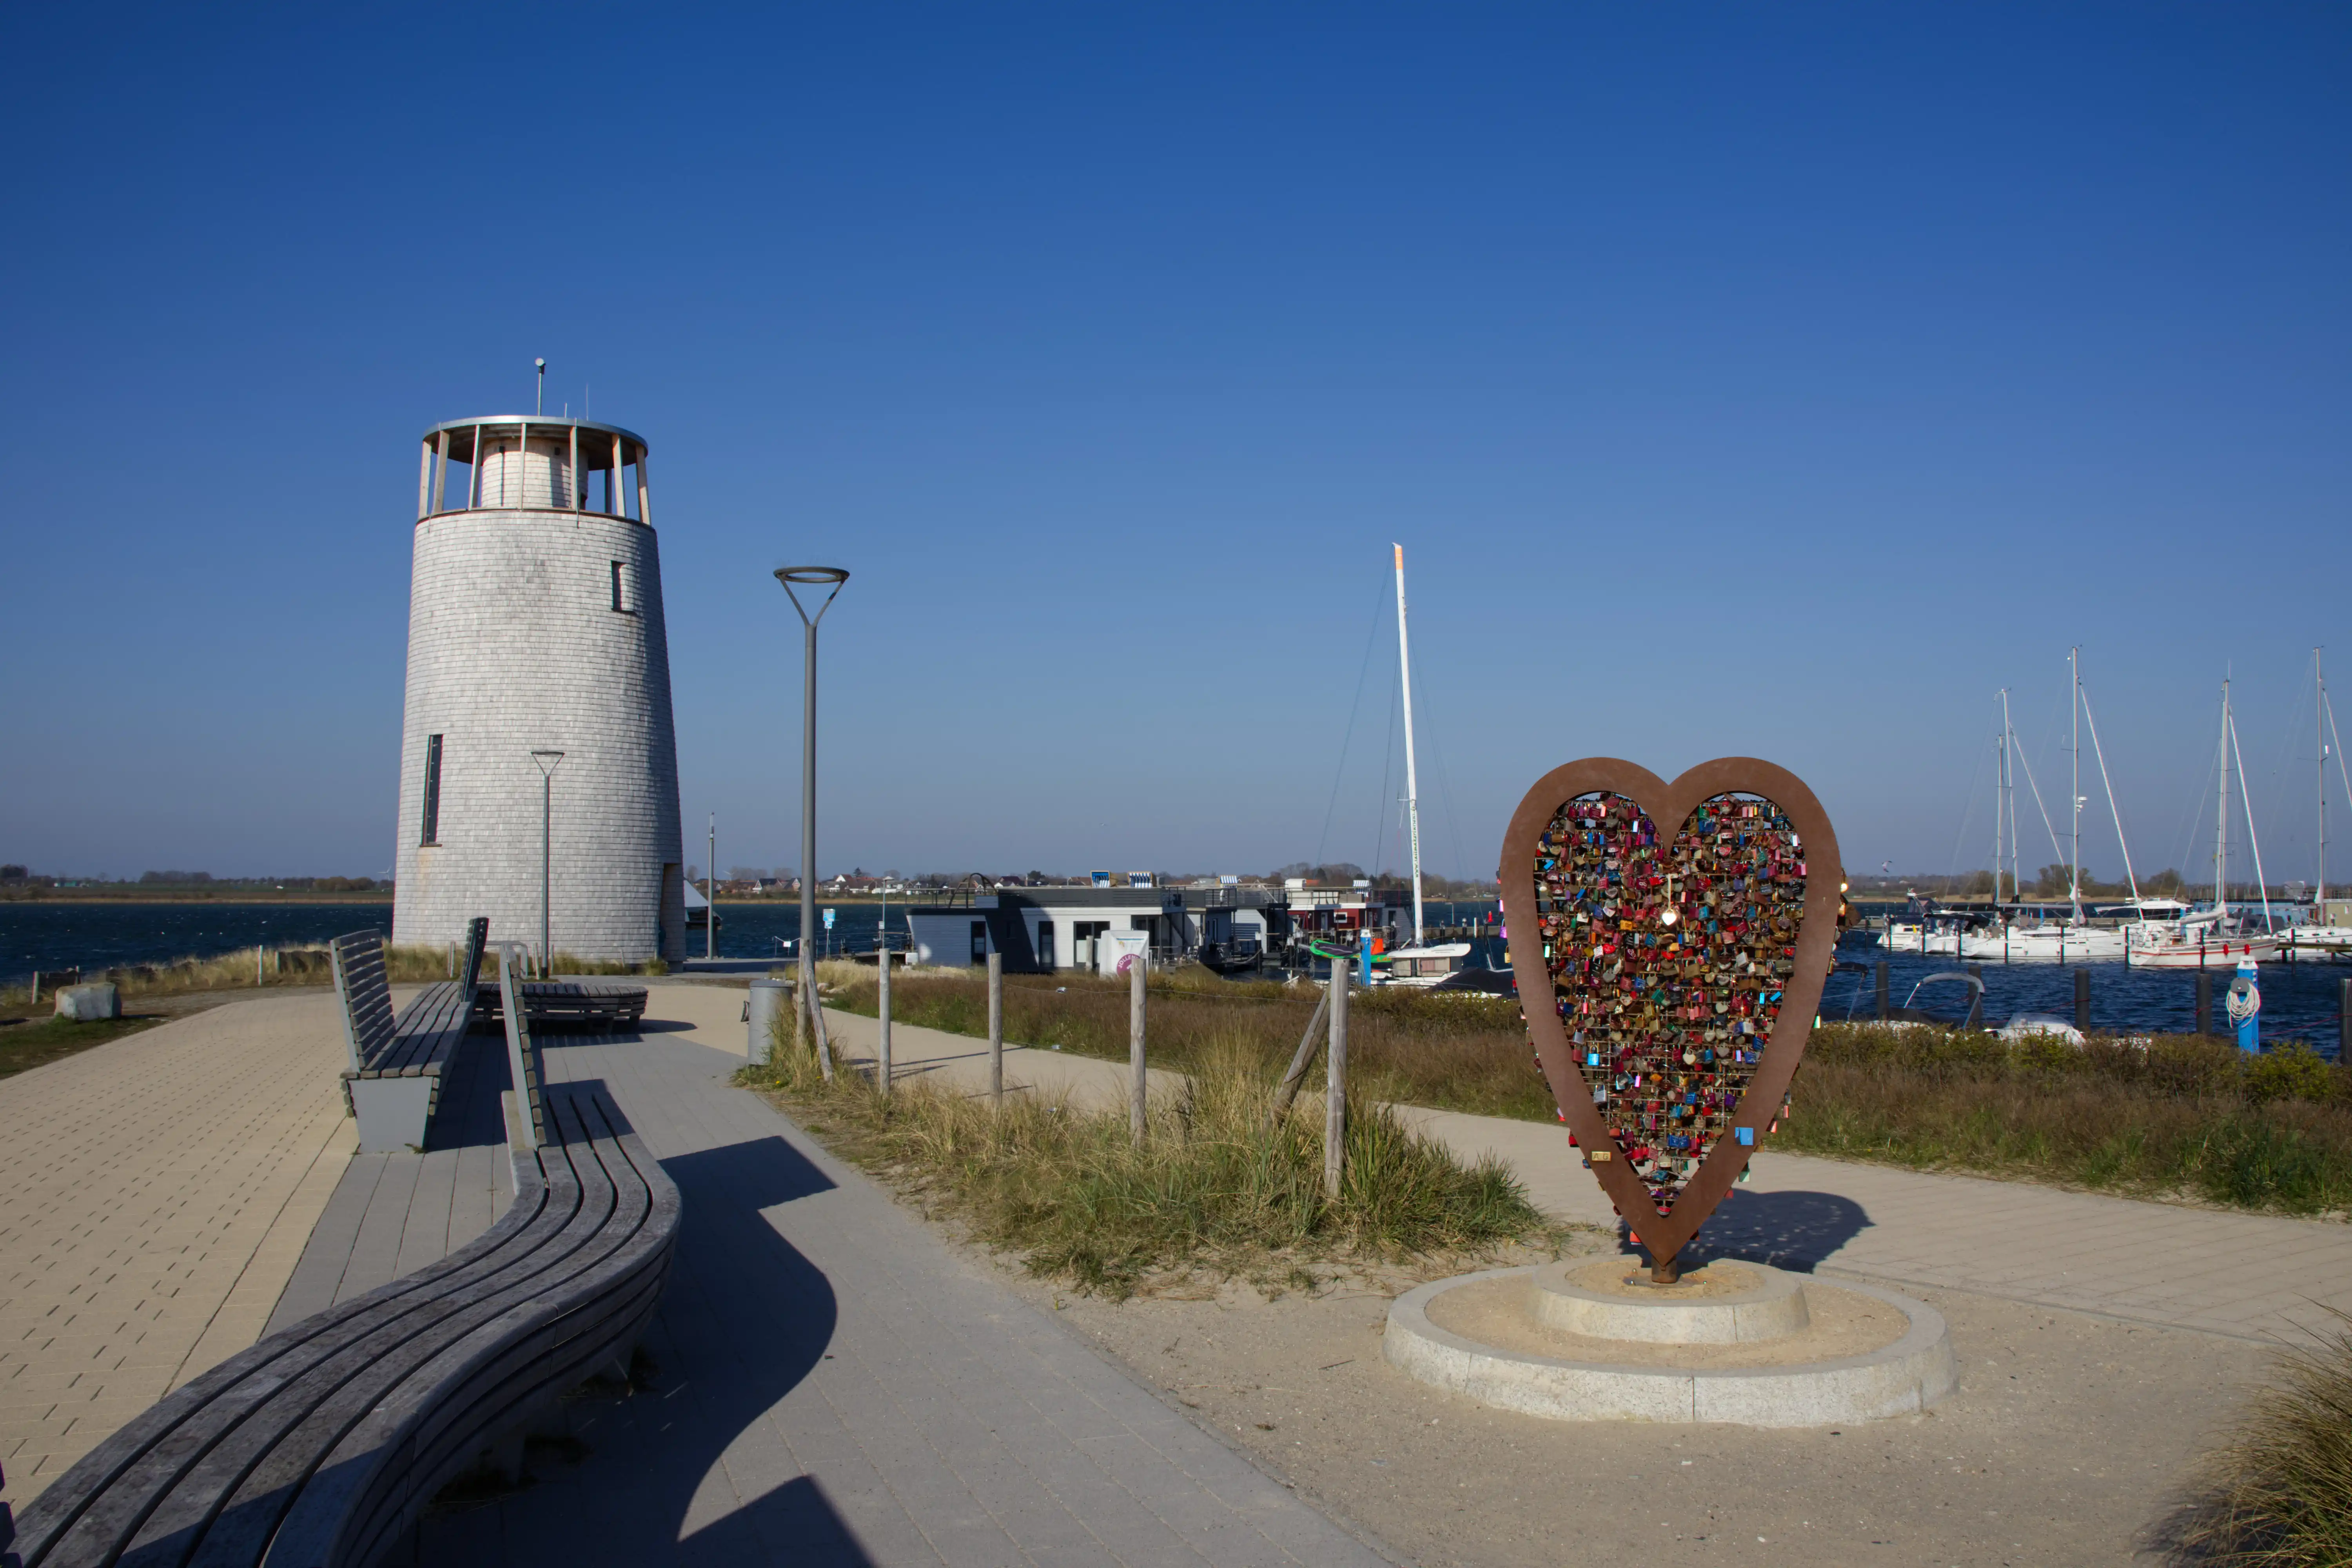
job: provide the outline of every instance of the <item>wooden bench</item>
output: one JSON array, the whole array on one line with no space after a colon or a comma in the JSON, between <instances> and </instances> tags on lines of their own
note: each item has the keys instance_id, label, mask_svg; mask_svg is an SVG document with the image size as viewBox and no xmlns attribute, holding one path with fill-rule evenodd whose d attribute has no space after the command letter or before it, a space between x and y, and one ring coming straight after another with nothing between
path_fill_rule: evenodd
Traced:
<instances>
[{"instance_id":1,"label":"wooden bench","mask_svg":"<svg viewBox=\"0 0 2352 1568\"><path fill-rule=\"evenodd\" d=\"M635 1027L646 1009L647 988L602 983L570 981L527 982L520 986L522 1004L535 1026L563 1026L592 1028L609 1033Z\"/></svg>"},{"instance_id":2,"label":"wooden bench","mask_svg":"<svg viewBox=\"0 0 2352 1568\"><path fill-rule=\"evenodd\" d=\"M442 1075L473 1023L477 986L488 925L486 918L471 921L464 969L457 979L430 984L394 1017L380 932L370 931L335 937L331 944L331 964L343 1011L350 1065L344 1075L346 1100L357 1121L360 1152L384 1152L423 1148L439 1098Z\"/></svg>"},{"instance_id":3,"label":"wooden bench","mask_svg":"<svg viewBox=\"0 0 2352 1568\"><path fill-rule=\"evenodd\" d=\"M517 1199L488 1233L441 1261L290 1327L212 1369L131 1421L68 1469L20 1515L14 1549L25 1568L97 1568L115 1563L365 1568L400 1542L435 1494L454 1477L490 1465L514 1468L524 1432L545 1420L560 1395L603 1370L623 1374L658 1304L681 1221L679 1194L596 1083L543 1086L524 1024L521 1048L532 1065L520 1076L534 1130L509 1148Z\"/></svg>"}]
</instances>

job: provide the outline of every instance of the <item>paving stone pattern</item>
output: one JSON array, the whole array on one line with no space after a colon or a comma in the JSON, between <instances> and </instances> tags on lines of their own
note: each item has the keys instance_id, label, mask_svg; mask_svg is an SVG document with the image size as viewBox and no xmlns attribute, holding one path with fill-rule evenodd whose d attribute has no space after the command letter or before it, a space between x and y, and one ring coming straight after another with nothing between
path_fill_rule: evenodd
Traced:
<instances>
[{"instance_id":1,"label":"paving stone pattern","mask_svg":"<svg viewBox=\"0 0 2352 1568\"><path fill-rule=\"evenodd\" d=\"M163 1394L257 1341L356 1143L339 1088L344 1055L334 998L312 994L215 1008L0 1081L0 1459L8 1503L20 1506L72 1461Z\"/></svg>"}]
</instances>

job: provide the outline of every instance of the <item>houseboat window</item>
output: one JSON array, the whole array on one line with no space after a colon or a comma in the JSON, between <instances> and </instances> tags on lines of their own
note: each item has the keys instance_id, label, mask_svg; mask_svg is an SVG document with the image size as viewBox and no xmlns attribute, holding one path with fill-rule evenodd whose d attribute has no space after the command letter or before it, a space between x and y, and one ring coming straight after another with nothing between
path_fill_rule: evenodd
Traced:
<instances>
[{"instance_id":1,"label":"houseboat window","mask_svg":"<svg viewBox=\"0 0 2352 1568\"><path fill-rule=\"evenodd\" d=\"M1037 958L1043 967L1049 970L1056 966L1055 922L1051 920L1041 920L1037 925L1035 943Z\"/></svg>"},{"instance_id":2,"label":"houseboat window","mask_svg":"<svg viewBox=\"0 0 2352 1568\"><path fill-rule=\"evenodd\" d=\"M988 952L987 925L984 920L971 921L971 963L984 964Z\"/></svg>"}]
</instances>

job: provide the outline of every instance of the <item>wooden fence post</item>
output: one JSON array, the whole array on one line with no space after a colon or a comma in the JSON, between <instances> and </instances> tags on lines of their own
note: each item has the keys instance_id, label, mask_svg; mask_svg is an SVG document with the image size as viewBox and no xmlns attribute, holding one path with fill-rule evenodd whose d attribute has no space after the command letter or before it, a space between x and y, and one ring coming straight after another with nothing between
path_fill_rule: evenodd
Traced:
<instances>
[{"instance_id":1,"label":"wooden fence post","mask_svg":"<svg viewBox=\"0 0 2352 1568\"><path fill-rule=\"evenodd\" d=\"M1302 1037L1275 1097L1274 1109L1276 1119L1288 1110L1313 1058L1330 1005L1330 995L1328 989L1320 994Z\"/></svg>"},{"instance_id":2,"label":"wooden fence post","mask_svg":"<svg viewBox=\"0 0 2352 1568\"><path fill-rule=\"evenodd\" d=\"M992 950L986 959L988 1015L988 1072L990 1095L992 1105L1001 1107L1003 1090L1003 972L1001 952Z\"/></svg>"},{"instance_id":3,"label":"wooden fence post","mask_svg":"<svg viewBox=\"0 0 2352 1568\"><path fill-rule=\"evenodd\" d=\"M1344 1175L1346 1114L1345 1095L1349 977L1345 964L1335 959L1329 992L1328 1042L1327 1055L1327 1080L1325 1184L1327 1202L1338 1203L1342 1190Z\"/></svg>"},{"instance_id":4,"label":"wooden fence post","mask_svg":"<svg viewBox=\"0 0 2352 1568\"><path fill-rule=\"evenodd\" d=\"M890 995L890 956L886 945L879 952L877 1014L877 1080L879 1091L886 1096L890 1092L892 1075L892 1056Z\"/></svg>"},{"instance_id":5,"label":"wooden fence post","mask_svg":"<svg viewBox=\"0 0 2352 1568\"><path fill-rule=\"evenodd\" d=\"M1146 956L1139 952L1132 957L1130 971L1130 1133L1133 1140L1139 1142L1145 1138L1148 1082L1145 1044L1146 1024Z\"/></svg>"}]
</instances>

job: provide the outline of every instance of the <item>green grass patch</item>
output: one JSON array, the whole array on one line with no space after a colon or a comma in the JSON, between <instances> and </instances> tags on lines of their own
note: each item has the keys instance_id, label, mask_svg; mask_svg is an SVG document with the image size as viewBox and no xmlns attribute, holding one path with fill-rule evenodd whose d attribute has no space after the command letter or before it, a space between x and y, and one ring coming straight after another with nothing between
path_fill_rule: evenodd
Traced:
<instances>
[{"instance_id":1,"label":"green grass patch","mask_svg":"<svg viewBox=\"0 0 2352 1568\"><path fill-rule=\"evenodd\" d=\"M785 1041L772 1067L746 1068L740 1080L769 1094L838 1153L890 1179L930 1213L961 1223L977 1240L1017 1256L1031 1273L1116 1299L1202 1275L1294 1285L1316 1265L1475 1258L1510 1243L1547 1240L1552 1232L1507 1169L1492 1159L1469 1166L1377 1107L1351 1114L1347 1139L1347 1178L1336 1202L1325 1198L1321 1110L1275 1114L1271 1077L1244 1041L1200 1053L1184 1092L1154 1100L1144 1141L1131 1140L1127 1114L1084 1112L1061 1100L1014 1094L1000 1107L918 1081L883 1097L863 1073L843 1068L830 1082Z\"/></svg>"},{"instance_id":2,"label":"green grass patch","mask_svg":"<svg viewBox=\"0 0 2352 1568\"><path fill-rule=\"evenodd\" d=\"M2300 1046L2252 1058L2224 1041L2199 1037L2097 1037L2080 1048L2054 1039L2006 1042L1988 1033L1830 1025L1817 1031L1794 1088L1794 1110L1770 1142L1773 1148L1912 1166L2028 1175L2140 1195L2187 1194L2232 1207L2305 1215L2352 1211L2352 1079Z\"/></svg>"},{"instance_id":3,"label":"green grass patch","mask_svg":"<svg viewBox=\"0 0 2352 1568\"><path fill-rule=\"evenodd\" d=\"M5 1078L145 1029L164 1021L162 1016L128 1016L111 1020L76 1022L50 1016L0 1017L0 1078Z\"/></svg>"}]
</instances>

